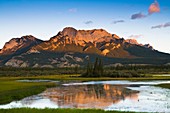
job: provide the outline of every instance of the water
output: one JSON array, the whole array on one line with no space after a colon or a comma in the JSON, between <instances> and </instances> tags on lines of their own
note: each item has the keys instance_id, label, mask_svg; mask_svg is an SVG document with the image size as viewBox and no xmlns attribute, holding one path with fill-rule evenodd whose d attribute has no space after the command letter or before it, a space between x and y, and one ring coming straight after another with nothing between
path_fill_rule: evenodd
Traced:
<instances>
[{"instance_id":1,"label":"water","mask_svg":"<svg viewBox=\"0 0 170 113\"><path fill-rule=\"evenodd\" d=\"M132 111L141 112L170 112L170 90L168 89L153 86L153 85L165 83L170 83L170 81L155 81L141 82L119 81L94 81L96 82L91 82L73 83L63 84L59 86L54 88L50 88L40 94L25 98L19 101L15 101L5 105L0 105L0 108L19 108L23 107L36 108L47 108L45 107L52 108L92 108L108 110Z\"/></svg>"},{"instance_id":2,"label":"water","mask_svg":"<svg viewBox=\"0 0 170 113\"><path fill-rule=\"evenodd\" d=\"M55 82L55 83L60 81L48 80L29 80L25 79L27 80L16 80L19 82Z\"/></svg>"}]
</instances>

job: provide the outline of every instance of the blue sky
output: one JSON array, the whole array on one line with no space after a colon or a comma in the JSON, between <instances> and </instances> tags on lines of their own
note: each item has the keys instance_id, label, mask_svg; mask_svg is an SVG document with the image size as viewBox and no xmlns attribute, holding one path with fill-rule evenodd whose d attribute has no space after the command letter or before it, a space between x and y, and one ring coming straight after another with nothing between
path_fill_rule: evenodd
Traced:
<instances>
[{"instance_id":1,"label":"blue sky","mask_svg":"<svg viewBox=\"0 0 170 113\"><path fill-rule=\"evenodd\" d=\"M169 43L170 41L170 4L169 0L114 0L0 0L0 48L2 48L4 44L12 38L20 37L24 35L32 35L40 39L47 40L51 37L55 35L65 27L71 26L77 29L92 29L101 28L105 29L109 32L114 34L114 33L121 37L128 38L136 38L139 42L144 44L147 43L151 44L155 49L165 52L170 53ZM148 10L152 3L152 7L153 6L150 13Z\"/></svg>"}]
</instances>

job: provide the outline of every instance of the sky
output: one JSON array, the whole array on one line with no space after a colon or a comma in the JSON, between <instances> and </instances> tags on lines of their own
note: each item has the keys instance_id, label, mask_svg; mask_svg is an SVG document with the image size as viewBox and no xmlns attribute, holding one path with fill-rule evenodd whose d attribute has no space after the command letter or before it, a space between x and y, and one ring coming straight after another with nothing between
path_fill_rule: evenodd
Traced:
<instances>
[{"instance_id":1,"label":"sky","mask_svg":"<svg viewBox=\"0 0 170 113\"><path fill-rule=\"evenodd\" d=\"M5 42L8 42L11 38L15 38L20 37L26 35L32 35L40 39L45 40L49 40L53 36L66 27L73 27L77 29L99 29L101 28L106 30L110 33L115 34L126 39L129 38L137 39L139 43L152 45L155 49L163 52L170 53L170 49L169 45L170 41L170 0L0 0L0 49L4 46Z\"/></svg>"}]
</instances>

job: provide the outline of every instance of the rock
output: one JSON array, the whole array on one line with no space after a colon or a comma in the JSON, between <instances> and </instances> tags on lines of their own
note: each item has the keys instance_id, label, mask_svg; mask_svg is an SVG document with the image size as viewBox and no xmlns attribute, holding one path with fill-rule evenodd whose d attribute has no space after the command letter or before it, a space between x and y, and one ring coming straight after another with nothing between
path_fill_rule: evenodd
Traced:
<instances>
[{"instance_id":1,"label":"rock","mask_svg":"<svg viewBox=\"0 0 170 113\"><path fill-rule=\"evenodd\" d=\"M170 63L166 63L165 65L170 66Z\"/></svg>"},{"instance_id":2,"label":"rock","mask_svg":"<svg viewBox=\"0 0 170 113\"><path fill-rule=\"evenodd\" d=\"M31 49L26 53L28 54L37 53L41 53L39 51L33 48Z\"/></svg>"},{"instance_id":3,"label":"rock","mask_svg":"<svg viewBox=\"0 0 170 113\"><path fill-rule=\"evenodd\" d=\"M120 67L124 65L120 63L114 63L116 64L111 64L104 66L107 67Z\"/></svg>"},{"instance_id":4,"label":"rock","mask_svg":"<svg viewBox=\"0 0 170 113\"><path fill-rule=\"evenodd\" d=\"M9 60L9 61L5 63L5 66L18 67L20 67L24 62L25 61L14 59L13 59Z\"/></svg>"},{"instance_id":5,"label":"rock","mask_svg":"<svg viewBox=\"0 0 170 113\"><path fill-rule=\"evenodd\" d=\"M37 68L40 67L38 63L36 63L33 67L33 68Z\"/></svg>"},{"instance_id":6,"label":"rock","mask_svg":"<svg viewBox=\"0 0 170 113\"><path fill-rule=\"evenodd\" d=\"M74 57L75 61L78 62L83 62L83 59L78 57Z\"/></svg>"},{"instance_id":7,"label":"rock","mask_svg":"<svg viewBox=\"0 0 170 113\"><path fill-rule=\"evenodd\" d=\"M44 65L42 66L40 67L42 68L55 68L51 65Z\"/></svg>"},{"instance_id":8,"label":"rock","mask_svg":"<svg viewBox=\"0 0 170 113\"><path fill-rule=\"evenodd\" d=\"M152 46L150 44L146 44L142 46L144 46L144 47L149 49L154 50Z\"/></svg>"},{"instance_id":9,"label":"rock","mask_svg":"<svg viewBox=\"0 0 170 113\"><path fill-rule=\"evenodd\" d=\"M105 57L107 54L107 53L111 52L107 49L104 49L102 52L102 53Z\"/></svg>"},{"instance_id":10,"label":"rock","mask_svg":"<svg viewBox=\"0 0 170 113\"><path fill-rule=\"evenodd\" d=\"M136 39L126 39L125 41L128 43L132 44L139 45L139 44Z\"/></svg>"},{"instance_id":11,"label":"rock","mask_svg":"<svg viewBox=\"0 0 170 113\"><path fill-rule=\"evenodd\" d=\"M23 67L26 68L24 67L29 67L29 64L26 62L25 62L19 66L23 68Z\"/></svg>"}]
</instances>

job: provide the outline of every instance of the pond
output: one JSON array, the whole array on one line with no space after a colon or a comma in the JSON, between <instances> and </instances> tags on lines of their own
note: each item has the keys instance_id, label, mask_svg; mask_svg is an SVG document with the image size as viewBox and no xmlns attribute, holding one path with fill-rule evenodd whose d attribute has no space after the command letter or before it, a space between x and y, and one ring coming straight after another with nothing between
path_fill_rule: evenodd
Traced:
<instances>
[{"instance_id":1,"label":"pond","mask_svg":"<svg viewBox=\"0 0 170 113\"><path fill-rule=\"evenodd\" d=\"M86 82L72 83L62 84L57 87L53 88L50 88L46 90L40 94L28 97L23 99L19 101L15 101L5 105L0 105L0 108L19 108L23 107L36 108L47 108L45 107L52 108L91 108L109 110L129 111L144 112L170 112L170 89L167 89L153 86L153 85L165 83L170 83L170 81L154 81L142 82L120 81L95 81L93 82Z\"/></svg>"}]
</instances>

